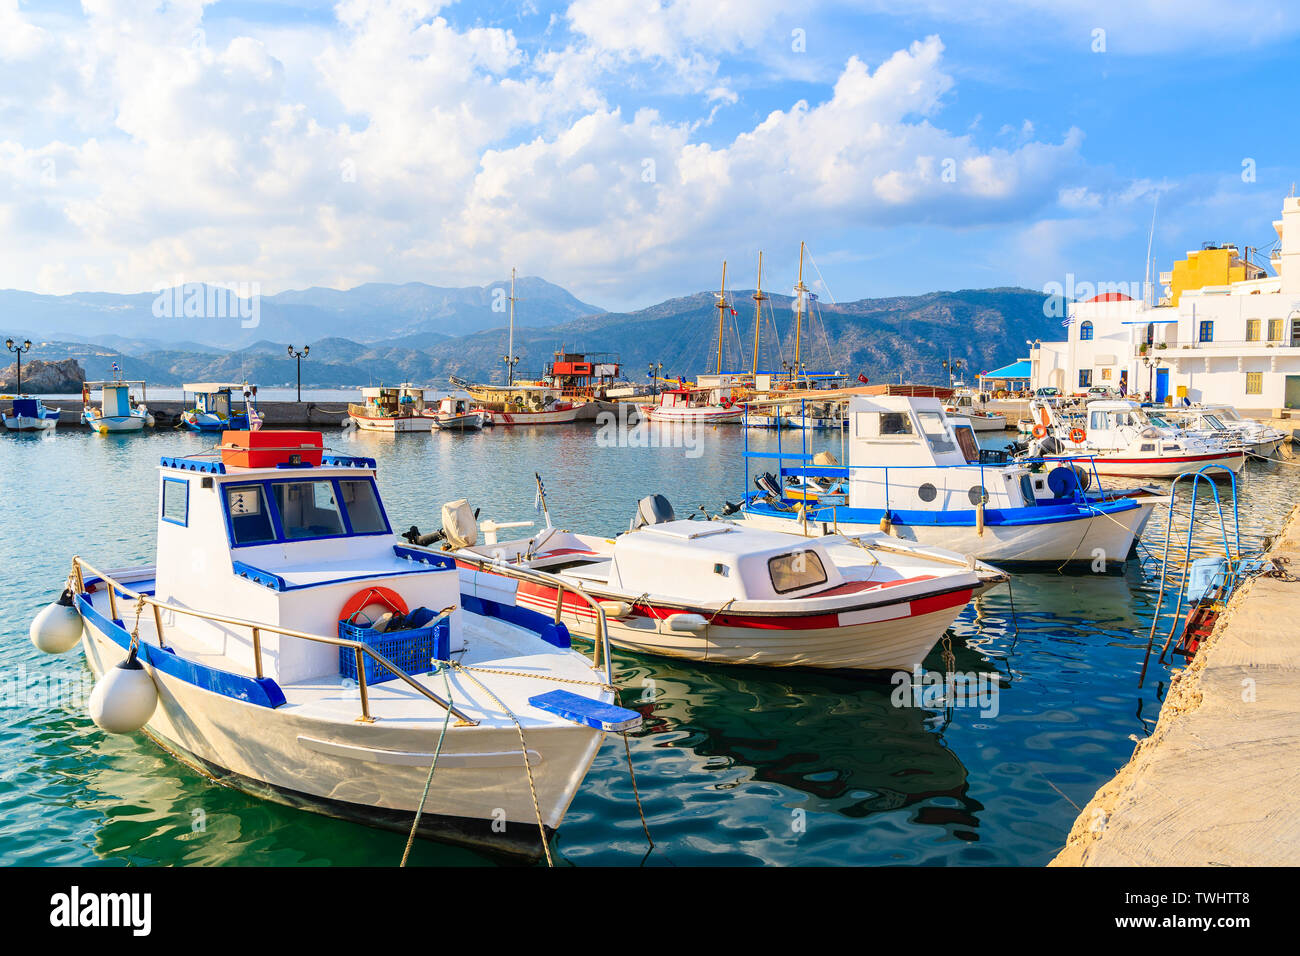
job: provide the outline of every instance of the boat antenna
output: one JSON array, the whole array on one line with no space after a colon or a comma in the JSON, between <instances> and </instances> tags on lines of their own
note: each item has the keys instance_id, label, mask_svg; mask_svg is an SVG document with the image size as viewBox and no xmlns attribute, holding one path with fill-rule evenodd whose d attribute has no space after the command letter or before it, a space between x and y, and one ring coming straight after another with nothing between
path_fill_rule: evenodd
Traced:
<instances>
[{"instance_id":1,"label":"boat antenna","mask_svg":"<svg viewBox=\"0 0 1300 956\"><path fill-rule=\"evenodd\" d=\"M762 262L762 253L760 249L758 257L758 273L756 291L752 297L755 301L755 318L752 365L752 376L756 379L758 370L760 343L760 335L762 302L768 298L761 290Z\"/></svg>"},{"instance_id":2,"label":"boat antenna","mask_svg":"<svg viewBox=\"0 0 1300 956\"><path fill-rule=\"evenodd\" d=\"M546 501L544 485L540 477L540 473L535 472L536 492L535 506L544 516L546 526L548 529L553 528Z\"/></svg>"},{"instance_id":3,"label":"boat antenna","mask_svg":"<svg viewBox=\"0 0 1300 956\"><path fill-rule=\"evenodd\" d=\"M724 259L722 270L722 280L716 306L719 312L718 323L717 370L718 375L722 375L724 333L724 323L726 306L725 290L726 262Z\"/></svg>"}]
</instances>

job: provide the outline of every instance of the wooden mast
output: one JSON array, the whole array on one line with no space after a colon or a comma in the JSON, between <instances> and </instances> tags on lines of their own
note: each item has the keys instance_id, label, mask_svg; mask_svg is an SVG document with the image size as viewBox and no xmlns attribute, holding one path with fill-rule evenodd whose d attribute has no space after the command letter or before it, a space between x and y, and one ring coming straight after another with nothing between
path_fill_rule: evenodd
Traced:
<instances>
[{"instance_id":1,"label":"wooden mast","mask_svg":"<svg viewBox=\"0 0 1300 956\"><path fill-rule=\"evenodd\" d=\"M797 378L801 371L801 325L806 289L802 277L805 243L801 241L799 262L798 281L795 289L796 295L796 318L794 360L793 374Z\"/></svg>"},{"instance_id":2,"label":"wooden mast","mask_svg":"<svg viewBox=\"0 0 1300 956\"><path fill-rule=\"evenodd\" d=\"M722 281L718 298L717 307L719 312L718 331L717 362L716 370L718 375L722 375L724 322L726 306L725 289L726 261L724 260L722 271Z\"/></svg>"},{"instance_id":3,"label":"wooden mast","mask_svg":"<svg viewBox=\"0 0 1300 956\"><path fill-rule=\"evenodd\" d=\"M761 320L761 302L768 298L761 291L762 257L762 251L760 251L758 261L758 277L756 291L752 297L756 302L752 365L752 375L756 381L759 358Z\"/></svg>"}]
</instances>

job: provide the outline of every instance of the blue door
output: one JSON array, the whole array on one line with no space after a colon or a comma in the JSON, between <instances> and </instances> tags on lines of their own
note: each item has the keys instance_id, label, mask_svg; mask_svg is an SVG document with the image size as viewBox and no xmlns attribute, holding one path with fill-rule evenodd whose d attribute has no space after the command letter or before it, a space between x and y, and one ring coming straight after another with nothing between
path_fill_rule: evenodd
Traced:
<instances>
[{"instance_id":1,"label":"blue door","mask_svg":"<svg viewBox=\"0 0 1300 956\"><path fill-rule=\"evenodd\" d=\"M1169 394L1168 385L1168 369L1161 369L1156 370L1156 384L1155 401L1160 402L1164 402Z\"/></svg>"}]
</instances>

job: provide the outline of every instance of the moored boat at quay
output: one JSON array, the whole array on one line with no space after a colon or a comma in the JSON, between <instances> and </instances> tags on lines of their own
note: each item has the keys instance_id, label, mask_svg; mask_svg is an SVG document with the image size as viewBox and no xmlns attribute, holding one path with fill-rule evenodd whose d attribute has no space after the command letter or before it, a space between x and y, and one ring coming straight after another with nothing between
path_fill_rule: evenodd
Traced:
<instances>
[{"instance_id":1,"label":"moored boat at quay","mask_svg":"<svg viewBox=\"0 0 1300 956\"><path fill-rule=\"evenodd\" d=\"M848 462L842 465L826 452L815 456L800 451L746 452L746 459L776 459L776 472L758 475L742 502L723 512L750 526L807 535L885 531L902 540L972 555L1000 567L1059 568L1071 565L1092 567L1101 554L1108 569L1119 570L1156 506L1169 500L1148 489L1108 492L1095 488L1086 461L1074 466L1050 462L1014 463L1006 453L980 449L970 426L961 418L948 419L939 399L896 395L854 396L849 398Z\"/></svg>"},{"instance_id":2,"label":"moored boat at quay","mask_svg":"<svg viewBox=\"0 0 1300 956\"><path fill-rule=\"evenodd\" d=\"M384 386L361 388L364 404L349 404L349 422L363 430L387 432L413 432L430 430L434 410L426 401L426 389L407 383L397 386Z\"/></svg>"},{"instance_id":3,"label":"moored boat at quay","mask_svg":"<svg viewBox=\"0 0 1300 956\"><path fill-rule=\"evenodd\" d=\"M590 657L573 650L566 627L513 601L502 584L513 572L459 571L449 557L404 544L394 536L379 494L374 460L325 454L319 432L225 432L217 456L164 457L157 482L157 552L152 565L101 571L112 557L74 558L65 596L35 619L30 636L42 651L65 652L80 645L97 682L89 707L97 726L111 733L143 732L171 754L220 784L294 807L503 853L544 856L606 733L636 727L640 715L615 706L607 643L598 640ZM544 574L517 569L516 577L550 581Z\"/></svg>"},{"instance_id":4,"label":"moored boat at quay","mask_svg":"<svg viewBox=\"0 0 1300 956\"><path fill-rule=\"evenodd\" d=\"M0 412L0 419L8 431L48 431L57 427L60 415L60 409L46 407L41 399L28 396L15 396L8 412Z\"/></svg>"},{"instance_id":5,"label":"moored boat at quay","mask_svg":"<svg viewBox=\"0 0 1300 956\"><path fill-rule=\"evenodd\" d=\"M118 367L115 362L113 366L114 377L111 381L85 382L82 391L83 401L82 422L95 431L102 434L139 431L154 424L154 418L146 406L146 383L141 380L130 381L121 379ZM97 409L90 401L94 389L100 389L100 404ZM139 386L140 396L138 401L131 393L132 386Z\"/></svg>"}]
</instances>

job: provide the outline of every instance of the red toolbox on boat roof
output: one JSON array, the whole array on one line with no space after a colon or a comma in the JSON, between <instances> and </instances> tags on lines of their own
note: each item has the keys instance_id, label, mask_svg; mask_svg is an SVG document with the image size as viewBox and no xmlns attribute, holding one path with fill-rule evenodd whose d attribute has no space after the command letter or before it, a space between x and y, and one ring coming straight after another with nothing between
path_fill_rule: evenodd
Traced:
<instances>
[{"instance_id":1,"label":"red toolbox on boat roof","mask_svg":"<svg viewBox=\"0 0 1300 956\"><path fill-rule=\"evenodd\" d=\"M227 467L270 468L282 465L294 466L301 465L321 466L323 451L323 436L321 432L288 430L263 430L224 431L222 442L222 461Z\"/></svg>"}]
</instances>

